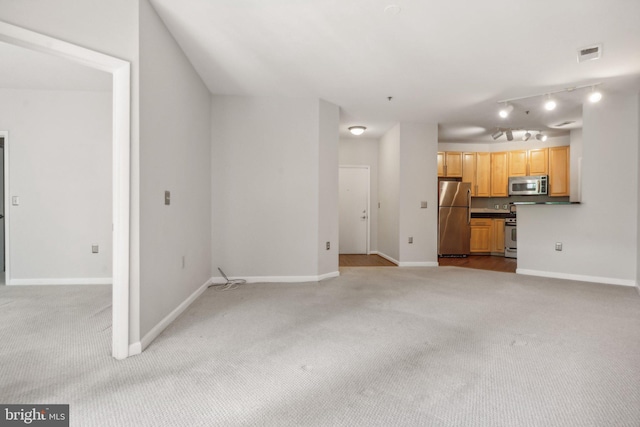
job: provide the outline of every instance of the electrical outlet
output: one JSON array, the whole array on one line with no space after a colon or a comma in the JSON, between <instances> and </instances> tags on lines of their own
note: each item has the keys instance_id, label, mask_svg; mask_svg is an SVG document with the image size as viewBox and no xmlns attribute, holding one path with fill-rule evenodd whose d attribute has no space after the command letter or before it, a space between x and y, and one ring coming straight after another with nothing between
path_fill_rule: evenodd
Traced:
<instances>
[{"instance_id":1,"label":"electrical outlet","mask_svg":"<svg viewBox=\"0 0 640 427\"><path fill-rule=\"evenodd\" d=\"M556 242L555 245L555 250L557 251L561 251L563 250L563 246L562 242Z\"/></svg>"},{"instance_id":2,"label":"electrical outlet","mask_svg":"<svg viewBox=\"0 0 640 427\"><path fill-rule=\"evenodd\" d=\"M92 253L96 254L99 253L99 245L92 245Z\"/></svg>"},{"instance_id":3,"label":"electrical outlet","mask_svg":"<svg viewBox=\"0 0 640 427\"><path fill-rule=\"evenodd\" d=\"M498 204L494 204L494 209L498 210L500 209L500 205Z\"/></svg>"},{"instance_id":4,"label":"electrical outlet","mask_svg":"<svg viewBox=\"0 0 640 427\"><path fill-rule=\"evenodd\" d=\"M328 240L326 243L326 250L330 250L330 243Z\"/></svg>"},{"instance_id":5,"label":"electrical outlet","mask_svg":"<svg viewBox=\"0 0 640 427\"><path fill-rule=\"evenodd\" d=\"M503 204L502 206L503 210L507 210L508 208L508 204Z\"/></svg>"},{"instance_id":6,"label":"electrical outlet","mask_svg":"<svg viewBox=\"0 0 640 427\"><path fill-rule=\"evenodd\" d=\"M413 237L409 237L408 239L408 243L411 244L413 244Z\"/></svg>"}]
</instances>

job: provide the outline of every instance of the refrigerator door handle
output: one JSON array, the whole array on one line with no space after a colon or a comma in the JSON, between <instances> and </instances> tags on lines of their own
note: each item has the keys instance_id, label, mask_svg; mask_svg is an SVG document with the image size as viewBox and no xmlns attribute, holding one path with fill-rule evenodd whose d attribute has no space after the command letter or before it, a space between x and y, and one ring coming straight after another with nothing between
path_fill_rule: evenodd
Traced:
<instances>
[{"instance_id":1,"label":"refrigerator door handle","mask_svg":"<svg viewBox=\"0 0 640 427\"><path fill-rule=\"evenodd\" d=\"M471 220L471 191L472 190L468 189L467 194L467 198L468 206L467 204L468 214L468 224L470 224Z\"/></svg>"}]
</instances>

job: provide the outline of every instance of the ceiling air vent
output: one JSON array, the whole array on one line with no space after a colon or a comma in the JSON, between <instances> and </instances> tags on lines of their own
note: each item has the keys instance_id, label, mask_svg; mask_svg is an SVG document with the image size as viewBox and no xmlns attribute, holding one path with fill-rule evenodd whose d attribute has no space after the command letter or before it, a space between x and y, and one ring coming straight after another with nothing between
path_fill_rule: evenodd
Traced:
<instances>
[{"instance_id":1,"label":"ceiling air vent","mask_svg":"<svg viewBox=\"0 0 640 427\"><path fill-rule=\"evenodd\" d=\"M554 127L561 127L569 125L575 123L575 121L566 121L559 123L553 126Z\"/></svg>"},{"instance_id":2,"label":"ceiling air vent","mask_svg":"<svg viewBox=\"0 0 640 427\"><path fill-rule=\"evenodd\" d=\"M602 54L602 44L595 45L579 49L578 52L577 59L579 63L591 60L599 59Z\"/></svg>"}]
</instances>

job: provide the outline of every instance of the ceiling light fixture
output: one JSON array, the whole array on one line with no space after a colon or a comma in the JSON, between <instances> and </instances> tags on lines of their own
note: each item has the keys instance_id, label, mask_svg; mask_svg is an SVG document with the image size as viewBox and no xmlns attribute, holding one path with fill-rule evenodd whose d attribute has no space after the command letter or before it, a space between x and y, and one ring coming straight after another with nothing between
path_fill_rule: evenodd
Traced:
<instances>
[{"instance_id":1,"label":"ceiling light fixture","mask_svg":"<svg viewBox=\"0 0 640 427\"><path fill-rule=\"evenodd\" d=\"M491 135L494 140L496 140L503 135L503 132L499 129L497 129L496 132L495 132Z\"/></svg>"},{"instance_id":2,"label":"ceiling light fixture","mask_svg":"<svg viewBox=\"0 0 640 427\"><path fill-rule=\"evenodd\" d=\"M510 129L506 131L506 137L508 141L512 141L513 139L513 133L511 129Z\"/></svg>"},{"instance_id":3,"label":"ceiling light fixture","mask_svg":"<svg viewBox=\"0 0 640 427\"><path fill-rule=\"evenodd\" d=\"M349 130L351 134L358 136L362 134L363 134L366 129L366 127L362 126L352 126L347 129Z\"/></svg>"},{"instance_id":4,"label":"ceiling light fixture","mask_svg":"<svg viewBox=\"0 0 640 427\"><path fill-rule=\"evenodd\" d=\"M529 131L525 131L527 132L523 135L523 141L528 141L531 137L532 136L530 132Z\"/></svg>"},{"instance_id":5,"label":"ceiling light fixture","mask_svg":"<svg viewBox=\"0 0 640 427\"><path fill-rule=\"evenodd\" d=\"M602 94L601 92L596 90L595 87L596 86L593 86L588 98L590 102L595 103L599 102L602 98Z\"/></svg>"},{"instance_id":6,"label":"ceiling light fixture","mask_svg":"<svg viewBox=\"0 0 640 427\"><path fill-rule=\"evenodd\" d=\"M539 132L540 133L536 134L536 139L543 142L547 140L547 135L545 135Z\"/></svg>"},{"instance_id":7,"label":"ceiling light fixture","mask_svg":"<svg viewBox=\"0 0 640 427\"><path fill-rule=\"evenodd\" d=\"M544 108L549 111L551 111L555 109L557 105L555 101L551 98L549 94L547 96L547 100L544 104Z\"/></svg>"},{"instance_id":8,"label":"ceiling light fixture","mask_svg":"<svg viewBox=\"0 0 640 427\"><path fill-rule=\"evenodd\" d=\"M512 105L505 103L505 106L499 112L499 116L502 118L507 118L514 108L513 105Z\"/></svg>"}]
</instances>

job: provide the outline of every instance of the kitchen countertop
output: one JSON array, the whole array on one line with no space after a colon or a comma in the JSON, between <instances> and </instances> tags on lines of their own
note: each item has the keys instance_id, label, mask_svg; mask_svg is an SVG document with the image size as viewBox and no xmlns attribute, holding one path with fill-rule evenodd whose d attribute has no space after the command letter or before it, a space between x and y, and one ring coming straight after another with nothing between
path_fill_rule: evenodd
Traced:
<instances>
[{"instance_id":1,"label":"kitchen countertop","mask_svg":"<svg viewBox=\"0 0 640 427\"><path fill-rule=\"evenodd\" d=\"M513 202L514 205L577 205L581 204L581 202L561 201L547 201L545 202ZM472 211L473 213L473 208Z\"/></svg>"},{"instance_id":2,"label":"kitchen countertop","mask_svg":"<svg viewBox=\"0 0 640 427\"><path fill-rule=\"evenodd\" d=\"M511 213L510 209L501 209L479 208L471 208L471 218L504 218L515 217L515 213Z\"/></svg>"}]
</instances>

